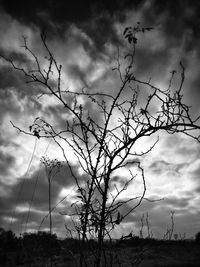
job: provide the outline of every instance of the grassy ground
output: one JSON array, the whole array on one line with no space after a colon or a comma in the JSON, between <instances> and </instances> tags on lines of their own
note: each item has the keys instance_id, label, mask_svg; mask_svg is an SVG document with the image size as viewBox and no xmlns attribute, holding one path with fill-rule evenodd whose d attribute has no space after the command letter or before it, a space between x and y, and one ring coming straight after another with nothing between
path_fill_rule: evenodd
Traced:
<instances>
[{"instance_id":1,"label":"grassy ground","mask_svg":"<svg viewBox=\"0 0 200 267\"><path fill-rule=\"evenodd\" d=\"M176 243L155 245L129 246L121 246L114 248L112 252L106 251L107 259L107 266L120 267L133 267L137 266L142 267L189 267L195 266L196 267L200 266L200 248L197 244L190 242L180 243ZM52 265L58 267L65 267L67 266L72 267L76 266L75 262L76 260L78 265L78 261L79 255L75 253L73 255L69 253L65 253L65 254L54 257ZM46 258L29 258L28 262L21 264L20 263L16 265L11 259L4 265L0 265L0 266L5 267L17 266L24 267L45 267L50 266L50 261ZM93 266L92 261L92 253L88 252L87 257L88 266L91 267ZM15 255L10 254L10 258Z\"/></svg>"},{"instance_id":2,"label":"grassy ground","mask_svg":"<svg viewBox=\"0 0 200 267\"><path fill-rule=\"evenodd\" d=\"M165 244L157 246L152 245L144 246L143 251L139 257L140 262L139 266L142 267L177 267L196 266L194 267L200 266L200 247L190 243L184 244ZM122 266L130 266L136 260L139 255L137 249L130 247L126 249L122 249L121 253L122 257L121 256L122 262Z\"/></svg>"}]
</instances>

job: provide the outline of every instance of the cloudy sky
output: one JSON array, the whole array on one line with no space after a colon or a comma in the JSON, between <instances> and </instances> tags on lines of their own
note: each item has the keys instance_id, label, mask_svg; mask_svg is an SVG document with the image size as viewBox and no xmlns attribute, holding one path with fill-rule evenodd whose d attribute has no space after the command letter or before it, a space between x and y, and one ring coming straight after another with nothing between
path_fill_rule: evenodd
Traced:
<instances>
[{"instance_id":1,"label":"cloudy sky","mask_svg":"<svg viewBox=\"0 0 200 267\"><path fill-rule=\"evenodd\" d=\"M111 70L116 56L117 46L124 50L122 38L123 31L126 26L132 26L139 22L146 27L153 27L154 30L140 37L138 41L137 60L137 73L140 78L152 79L153 84L162 88L166 86L171 71L178 68L180 59L186 68L184 90L184 101L192 107L191 111L193 115L200 114L199 100L200 94L200 75L199 70L200 48L200 1L173 0L165 1L139 1L120 0L100 1L66 1L62 0L28 1L20 1L2 0L0 8L0 54L13 59L19 64L30 64L30 59L22 48L23 36L27 37L29 45L38 55L42 55L43 51L40 38L40 31L45 30L48 35L48 42L58 61L63 64L62 87L73 89L85 87L97 90L103 88L114 93L118 85L118 80ZM57 158L63 160L61 151L49 140L38 140L19 132L11 125L10 121L26 131L36 117L45 115L55 125L60 126L63 114L52 97L36 98L41 92L39 87L26 83L23 75L13 70L4 60L0 60L0 226L6 229L10 228L17 233L27 230L37 230L48 211L48 185L45 171L39 160L45 154L51 159ZM139 208L127 217L125 222L121 224L115 235L116 237L131 231L137 235L141 225L140 218L148 212L151 229L156 237L162 237L170 226L170 212L174 211L175 232L182 236L193 237L200 229L200 145L196 141L181 135L169 135L161 133L159 142L154 149L145 159L144 163L147 187L147 195L156 199L163 198L163 200L155 203L144 202ZM65 211L74 200L74 182L68 168L64 165L58 175L52 181L52 202L55 206L63 197L68 196L53 212L53 228L58 233L66 233L64 224L70 224L69 218L61 215L60 211ZM71 163L79 176L78 168L72 154L70 154ZM41 224L41 229L48 229L48 218Z\"/></svg>"}]
</instances>

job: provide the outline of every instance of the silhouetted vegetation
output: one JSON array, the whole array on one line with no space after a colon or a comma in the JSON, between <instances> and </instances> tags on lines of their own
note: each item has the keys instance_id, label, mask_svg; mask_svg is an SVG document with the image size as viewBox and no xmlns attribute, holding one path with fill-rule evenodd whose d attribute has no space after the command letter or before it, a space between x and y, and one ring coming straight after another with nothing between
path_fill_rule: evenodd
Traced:
<instances>
[{"instance_id":1,"label":"silhouetted vegetation","mask_svg":"<svg viewBox=\"0 0 200 267\"><path fill-rule=\"evenodd\" d=\"M200 232L198 232L195 237L196 242L200 244Z\"/></svg>"},{"instance_id":2,"label":"silhouetted vegetation","mask_svg":"<svg viewBox=\"0 0 200 267\"><path fill-rule=\"evenodd\" d=\"M55 234L51 235L47 232L30 233L26 233L17 237L16 237L12 231L6 231L3 229L1 229L0 236L0 264L8 264L5 266L13 266L27 262L32 262L36 261L40 258L43 258L44 260L48 259L51 255L55 255L59 254L60 248L60 243Z\"/></svg>"},{"instance_id":3,"label":"silhouetted vegetation","mask_svg":"<svg viewBox=\"0 0 200 267\"><path fill-rule=\"evenodd\" d=\"M74 258L78 261L80 254L81 241L77 239L71 238L59 239L55 234L51 234L48 232L26 233L17 237L12 231L6 231L1 228L0 231L0 265L5 267L10 266L50 266L50 257L52 257L52 266L74 266ZM112 265L107 262L107 266L146 266L147 262L149 266L198 266L200 263L199 247L200 243L193 240L161 240L150 238L141 238L138 236L133 236L129 238L114 240L111 243L110 240L105 240L104 243L105 253L111 256L112 254ZM98 241L90 239L86 244L84 248L84 253L89 255L98 249ZM129 265L125 265L124 261L129 262ZM199 236L198 232L196 236L196 241ZM158 265L154 265L156 261Z\"/></svg>"}]
</instances>

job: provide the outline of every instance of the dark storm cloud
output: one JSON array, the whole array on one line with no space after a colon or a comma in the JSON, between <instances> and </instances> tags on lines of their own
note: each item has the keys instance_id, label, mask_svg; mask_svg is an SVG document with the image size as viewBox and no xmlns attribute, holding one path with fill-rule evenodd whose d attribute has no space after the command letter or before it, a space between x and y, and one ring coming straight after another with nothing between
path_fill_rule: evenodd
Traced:
<instances>
[{"instance_id":1,"label":"dark storm cloud","mask_svg":"<svg viewBox=\"0 0 200 267\"><path fill-rule=\"evenodd\" d=\"M57 105L50 105L44 108L43 109L44 114L43 114L46 119L47 117L46 121L50 124L53 125L54 130L57 131L64 131L66 132L62 134L66 137L68 133L67 132L66 127L67 129L67 121L70 123L72 119L69 111L63 108L63 105L59 105L61 104ZM95 108L97 106L92 105L91 101L86 99L87 102L85 104L86 110L90 112L88 113L87 111L86 115L92 114L94 116L92 117L95 122L100 122L100 118L101 119L98 113ZM70 97L68 97L66 101L68 102L69 104L71 100L71 104L73 105L73 99ZM81 131L81 128L79 127L74 127L76 128L76 132Z\"/></svg>"},{"instance_id":2,"label":"dark storm cloud","mask_svg":"<svg viewBox=\"0 0 200 267\"><path fill-rule=\"evenodd\" d=\"M105 44L109 42L115 44L116 46L120 44L121 40L117 35L113 25L114 19L111 18L109 14L105 14L101 16L97 16L92 22L86 22L86 23L82 25L83 29L91 39L95 41L96 48L101 51L104 47Z\"/></svg>"},{"instance_id":3,"label":"dark storm cloud","mask_svg":"<svg viewBox=\"0 0 200 267\"><path fill-rule=\"evenodd\" d=\"M70 25L71 23L75 23L85 31L95 42L97 50L102 50L105 42L120 43L113 27L113 21L122 21L125 19L124 12L133 8L136 9L141 5L143 1L137 0L132 1L128 0L121 1L119 0L112 0L108 1L104 0L99 1L97 0L91 0L83 1L79 0L75 1L68 1L62 0L58 1L54 0L36 1L23 1L17 2L2 0L2 10L23 24L35 25L41 29L39 30L44 30L51 36L57 35L57 37L63 38L63 34Z\"/></svg>"},{"instance_id":4,"label":"dark storm cloud","mask_svg":"<svg viewBox=\"0 0 200 267\"><path fill-rule=\"evenodd\" d=\"M66 129L66 121L69 116L69 112L67 112L64 110L62 105L56 105L52 106L48 106L44 108L43 109L44 113L44 117L47 118L46 121L48 123L52 125L53 122L54 129L56 132L57 128L60 132L60 129ZM53 119L50 119L51 118Z\"/></svg>"},{"instance_id":5,"label":"dark storm cloud","mask_svg":"<svg viewBox=\"0 0 200 267\"><path fill-rule=\"evenodd\" d=\"M146 77L145 78L145 79L152 78L153 82L158 76L158 72L160 76L161 75L165 75L166 74L166 70L171 58L170 57L170 50L166 49L166 47L165 47L161 50L156 50L152 51L147 49L146 50L142 49L138 49L137 51L136 66L136 74L138 78ZM140 38L140 42L142 42L142 35ZM158 60L155 61L155 56Z\"/></svg>"},{"instance_id":6,"label":"dark storm cloud","mask_svg":"<svg viewBox=\"0 0 200 267\"><path fill-rule=\"evenodd\" d=\"M199 71L197 74L197 77L192 80L190 84L188 89L189 89L187 93L187 97L192 104L192 108L191 110L194 114L198 114L199 110L199 106L200 90L200 82ZM194 66L194 68L197 72L199 69L199 65ZM200 57L196 59L197 60L199 60Z\"/></svg>"},{"instance_id":7,"label":"dark storm cloud","mask_svg":"<svg viewBox=\"0 0 200 267\"><path fill-rule=\"evenodd\" d=\"M10 88L15 89L20 99L24 98L25 96L32 97L35 95L38 95L36 94L41 93L41 87L37 85L38 86L35 86L31 84L27 84L26 82L27 80L22 73L23 72L13 70L11 67L7 66L1 66L0 70L0 93L2 93L1 91L3 91L6 98L6 94L9 98L9 92ZM3 98L2 96L1 99Z\"/></svg>"},{"instance_id":8,"label":"dark storm cloud","mask_svg":"<svg viewBox=\"0 0 200 267\"><path fill-rule=\"evenodd\" d=\"M79 66L75 64L70 64L72 65L69 65L67 69L68 69L68 73L70 76L72 78L76 80L77 79L82 83L83 87L88 87L87 80L86 71L82 70Z\"/></svg>"},{"instance_id":9,"label":"dark storm cloud","mask_svg":"<svg viewBox=\"0 0 200 267\"><path fill-rule=\"evenodd\" d=\"M47 179L43 171L39 176L38 178L38 171L29 179L25 178L19 180L21 181L13 186L12 187L10 193L6 195L7 208L11 211L10 207L17 205L15 204L21 205L25 205L30 201L36 181L37 177L38 179L38 185L33 205L38 208L42 210L47 210L48 204L48 186ZM59 189L58 185L53 184L52 187L53 191L52 192L52 201L54 202L56 198L59 191ZM16 204L16 202L19 193L20 191L20 195L18 200Z\"/></svg>"},{"instance_id":10,"label":"dark storm cloud","mask_svg":"<svg viewBox=\"0 0 200 267\"><path fill-rule=\"evenodd\" d=\"M161 201L151 202L144 199L140 206L138 207L134 210L126 217L125 216L124 222L129 223L139 223L140 225L140 219L142 216L142 215L147 213L148 211L150 215L154 210L156 210L159 205L160 207L159 203L165 204L163 203L165 202ZM122 215L129 211L133 207L133 203L135 206L136 202L132 202L124 204L120 210L120 211ZM160 196L154 196L148 199L156 200L161 199Z\"/></svg>"},{"instance_id":11,"label":"dark storm cloud","mask_svg":"<svg viewBox=\"0 0 200 267\"><path fill-rule=\"evenodd\" d=\"M192 96L199 96L199 75L196 77L190 77L194 75L188 71L193 67L195 71L198 67L197 65L198 59L196 63L192 62L192 57L199 59L200 33L200 25L199 19L200 1L156 1L144 1L142 8L140 11L140 18L142 26L153 27L155 29L143 36L139 35L136 57L136 71L137 77L144 77L147 79L151 77L153 81L162 78L162 82L168 82L163 78L173 69L180 70L178 65L180 60L183 62L186 69L186 79L190 79L193 84L192 89L193 94L189 93L191 98L196 99ZM150 36L147 38L150 42L146 40L146 36ZM191 61L193 65L191 67Z\"/></svg>"},{"instance_id":12,"label":"dark storm cloud","mask_svg":"<svg viewBox=\"0 0 200 267\"><path fill-rule=\"evenodd\" d=\"M35 99L33 94L30 93L31 89L30 87L30 92L29 90L30 95L25 96L25 91L26 89L22 82L22 85L18 87L10 87L0 88L0 118L1 122L3 121L6 116L7 115L12 116L12 120L14 121L20 118L20 116L24 116L25 112L27 116L28 115L32 116L33 115L40 110L41 110L41 104ZM3 141L8 144L13 144L12 140L9 140L9 142L4 138L0 138L1 141ZM8 131L9 133L11 125L12 124L9 124L8 129L3 129L4 132ZM30 122L29 123L29 124L33 123L29 119L25 119ZM7 76L12 77L12 74ZM25 104L23 107L23 100ZM7 117L7 121L9 122L9 120ZM9 83L12 84L12 82Z\"/></svg>"},{"instance_id":13,"label":"dark storm cloud","mask_svg":"<svg viewBox=\"0 0 200 267\"><path fill-rule=\"evenodd\" d=\"M141 20L144 24L159 27L162 25L160 29L165 37L166 48L180 45L183 36L185 36L185 51L191 50L194 46L198 46L199 38L199 15L200 6L199 1L190 1L186 0L172 1L155 0L151 1L143 1L139 0L135 1L128 0L120 1L113 0L109 1L104 0L100 1L66 1L62 0L58 1L54 0L36 1L25 1L15 2L6 0L2 0L2 6L3 10L14 18L25 24L36 25L42 28L47 28L47 32L53 29L59 32L61 28L61 35L71 23L75 23L81 27L93 40L96 40L96 45L102 47L108 40L112 43L118 43L119 41L113 26L114 21L124 22L126 18L125 13L132 10L137 11L142 8ZM165 59L167 59L167 52L165 55Z\"/></svg>"},{"instance_id":14,"label":"dark storm cloud","mask_svg":"<svg viewBox=\"0 0 200 267\"><path fill-rule=\"evenodd\" d=\"M8 218L10 217L12 213L12 209L14 209L14 202L10 202L10 198L9 200L8 197L3 196L3 198L0 194L0 216L1 214L0 219L0 225L4 226L3 225L5 224L4 217L8 217ZM6 190L5 188L2 189ZM1 184L0 185L2 188Z\"/></svg>"},{"instance_id":15,"label":"dark storm cloud","mask_svg":"<svg viewBox=\"0 0 200 267\"><path fill-rule=\"evenodd\" d=\"M17 120L20 118L20 115L24 115L25 113L31 115L35 114L36 110L38 113L42 108L42 107L39 101L35 96L43 91L39 85L35 86L35 85L26 83L26 79L23 74L19 71L14 71L10 66L6 65L5 66L1 66L0 71L0 119L4 118L6 114L13 117L12 119ZM21 54L15 53L15 59L17 59L17 64L19 63L18 56L22 62L28 62L25 57L21 56ZM4 62L4 60L0 59L1 62ZM11 139L9 142L12 143Z\"/></svg>"},{"instance_id":16,"label":"dark storm cloud","mask_svg":"<svg viewBox=\"0 0 200 267\"><path fill-rule=\"evenodd\" d=\"M25 178L19 181L21 182L17 184L13 187L13 192L19 192L20 188L21 188L23 183L24 183L23 190L19 204L22 204L28 201L33 193L33 189L35 185L37 178L38 180L37 189L35 195L35 197L33 203L33 207L40 209L44 209L47 210L48 208L48 182L46 174L42 166L39 172L38 170L32 177L28 179ZM52 179L51 184L52 191L51 198L52 205L56 204L58 197L59 194L63 187L68 187L74 184L73 178L71 176L69 168L63 167L59 173Z\"/></svg>"},{"instance_id":17,"label":"dark storm cloud","mask_svg":"<svg viewBox=\"0 0 200 267\"><path fill-rule=\"evenodd\" d=\"M106 10L111 15L117 12L128 9L133 6L137 7L141 1L137 0L132 1L130 0L122 0L124 1L116 0L112 0L108 1L104 0L99 1L97 0L89 0L83 1L79 0L69 1L62 0L58 1L54 0L42 0L44 1L36 0L30 0L29 2L22 0L18 2L14 2L11 0L2 0L2 5L5 11L12 15L14 17L22 21L30 23L38 24L42 24L46 13L52 21L61 23L64 22L71 22L84 21L93 18L98 14Z\"/></svg>"},{"instance_id":18,"label":"dark storm cloud","mask_svg":"<svg viewBox=\"0 0 200 267\"><path fill-rule=\"evenodd\" d=\"M0 150L0 167L1 173L0 173L2 176L7 175L12 167L15 163L15 157L10 154L6 153L4 153L4 152Z\"/></svg>"},{"instance_id":19,"label":"dark storm cloud","mask_svg":"<svg viewBox=\"0 0 200 267\"><path fill-rule=\"evenodd\" d=\"M0 224L5 226L5 222L4 218L13 218L18 220L17 224L20 225L20 223L24 222L28 215L27 209L30 204L32 198L32 204L30 214L30 219L29 223L39 223L48 212L48 183L45 170L42 166L41 169L34 172L30 178L26 178L19 179L19 182L12 186L8 186L2 183L0 185L1 190L5 192L5 194L0 196ZM52 179L51 186L51 202L53 208L64 196L59 195L62 189L70 187L75 185L69 169L65 166L63 166L60 172ZM11 162L14 160L7 156L0 154L1 159L7 159ZM71 205L70 194L66 199L64 203L67 205L68 201ZM18 207L26 207L26 211L18 210ZM0 166L2 170L1 161L0 159ZM35 187L35 193L33 196L34 190ZM75 171L76 174L76 169L74 165ZM79 180L82 180L81 176ZM57 212L57 208L56 210L53 212Z\"/></svg>"},{"instance_id":20,"label":"dark storm cloud","mask_svg":"<svg viewBox=\"0 0 200 267\"><path fill-rule=\"evenodd\" d=\"M19 64L28 64L30 62L25 54L23 53L18 52L14 51L6 51L5 49L1 48L0 51L0 55L3 56L8 59L12 60L13 62L17 62ZM7 71L7 72L12 70L12 68L10 68L7 70L6 69L5 67L4 71ZM4 60L2 57L1 60Z\"/></svg>"},{"instance_id":21,"label":"dark storm cloud","mask_svg":"<svg viewBox=\"0 0 200 267\"><path fill-rule=\"evenodd\" d=\"M17 73L10 68L11 67L6 66L2 66L0 69L0 90L5 90L6 88L13 87L19 88L20 86L20 92L24 90L21 90L25 87L24 84L24 77L18 73Z\"/></svg>"},{"instance_id":22,"label":"dark storm cloud","mask_svg":"<svg viewBox=\"0 0 200 267\"><path fill-rule=\"evenodd\" d=\"M146 21L155 25L162 25L162 31L165 33L167 45L173 45L174 43L178 44L185 33L190 35L187 38L185 46L185 50L187 51L193 48L193 46L196 46L199 41L200 33L199 35L200 29L200 20L199 16L200 8L200 2L197 0L192 1L186 0L171 1L159 0L153 1L146 1L149 3L148 8L144 9L143 16L144 21Z\"/></svg>"},{"instance_id":23,"label":"dark storm cloud","mask_svg":"<svg viewBox=\"0 0 200 267\"><path fill-rule=\"evenodd\" d=\"M2 133L0 133L0 148L9 148L7 147L12 146L15 150L16 148L16 150L21 148L21 146L13 141L7 138L8 137L4 135L3 137ZM14 158L14 155L13 156Z\"/></svg>"},{"instance_id":24,"label":"dark storm cloud","mask_svg":"<svg viewBox=\"0 0 200 267\"><path fill-rule=\"evenodd\" d=\"M4 229L13 229L11 230L18 234L22 233L27 230L32 231L44 230L49 229L49 219L48 210L43 210L41 213L41 210L30 210L29 215L27 211L22 211L19 213L15 213L14 220L9 216L11 215L9 211L5 209L4 211L3 209L3 214L4 216L0 218L0 225L4 227ZM58 212L54 210L51 215L52 217L52 228L54 232L55 230L57 234L61 233L63 228L65 230L64 226L66 222L63 215L62 215ZM10 218L10 221L7 220L7 218ZM5 225L5 221L7 222Z\"/></svg>"},{"instance_id":25,"label":"dark storm cloud","mask_svg":"<svg viewBox=\"0 0 200 267\"><path fill-rule=\"evenodd\" d=\"M160 201L153 202L149 202L144 200L140 206L125 218L125 223L133 224L131 228L132 228L134 234L137 235L141 229L143 221L144 229L143 236L147 236L146 228L147 226L147 218L150 228L155 236L162 238L162 236L165 232L167 227L171 224L171 211L175 211L174 218L175 224L175 228L181 227L178 229L180 233L184 227L188 231L187 227L184 223L188 213L190 214L190 202L193 200L194 196L186 197L176 197L172 195ZM159 196L155 196L151 199L159 199ZM198 216L198 214L191 214L193 217ZM188 225L192 226L191 225L191 221L188 220ZM125 210L130 208L125 206Z\"/></svg>"},{"instance_id":26,"label":"dark storm cloud","mask_svg":"<svg viewBox=\"0 0 200 267\"><path fill-rule=\"evenodd\" d=\"M71 115L69 111L63 108L63 105L57 104L59 105L49 105L44 108L43 109L44 117L48 119L45 120L50 124L53 125L54 130L57 131L64 131L66 132L62 134L66 137L68 133L67 132L66 127L67 129L67 122L72 122L72 120ZM96 105L93 105L93 104L90 99L85 98L85 108L86 112L85 115L88 120L88 115L92 115L92 119L97 123L97 121L100 125L102 119L97 111ZM74 101L74 100L71 96L66 99L66 103L73 105ZM77 134L80 133L81 129L77 123L77 127L75 127Z\"/></svg>"}]
</instances>

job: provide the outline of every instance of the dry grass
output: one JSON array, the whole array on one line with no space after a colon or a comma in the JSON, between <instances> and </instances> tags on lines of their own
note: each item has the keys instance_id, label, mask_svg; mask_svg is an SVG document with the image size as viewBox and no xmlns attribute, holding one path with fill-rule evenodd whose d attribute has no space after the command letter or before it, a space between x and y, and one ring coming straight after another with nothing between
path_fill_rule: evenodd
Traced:
<instances>
[{"instance_id":1,"label":"dry grass","mask_svg":"<svg viewBox=\"0 0 200 267\"><path fill-rule=\"evenodd\" d=\"M165 242L153 244L131 245L123 245L114 247L112 251L107 250L105 251L106 259L106 267L150 267L195 267L200 266L200 245L194 242L188 242L171 242L169 243ZM15 261L16 255L13 253L9 255L10 258L8 262L0 266L5 267L13 267L17 266L22 267L50 267L50 261L46 258L30 258L23 263L16 265ZM55 256L53 260L53 267L77 267L79 260L79 254L71 254L63 251L61 255ZM93 267L94 257L92 252L88 251L86 256L88 267ZM103 262L102 267L104 267L105 260L103 256Z\"/></svg>"}]
</instances>

